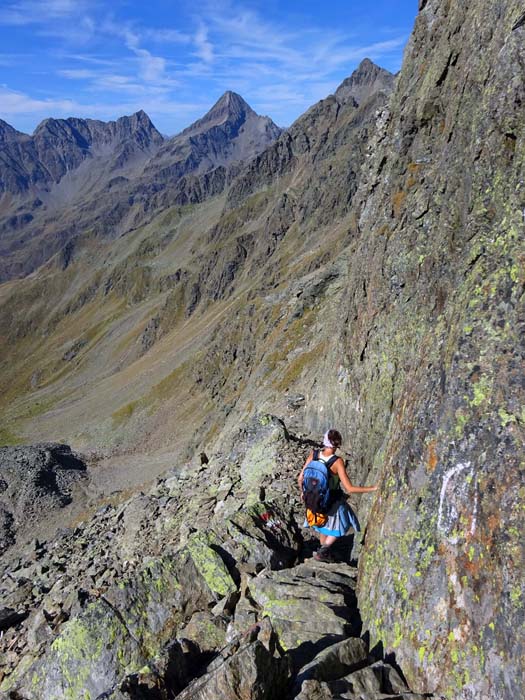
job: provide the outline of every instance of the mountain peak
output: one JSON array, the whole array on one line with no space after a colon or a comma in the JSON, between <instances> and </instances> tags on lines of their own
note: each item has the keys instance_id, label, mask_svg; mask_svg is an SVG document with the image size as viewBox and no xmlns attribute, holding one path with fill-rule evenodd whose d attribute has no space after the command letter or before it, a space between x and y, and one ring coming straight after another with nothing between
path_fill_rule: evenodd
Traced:
<instances>
[{"instance_id":1,"label":"mountain peak","mask_svg":"<svg viewBox=\"0 0 525 700\"><path fill-rule=\"evenodd\" d=\"M376 93L381 92L390 93L393 88L395 77L392 73L380 67L368 58L365 58L351 75L343 81L336 91L335 95L340 102L348 102L351 98L355 99L358 104L360 104Z\"/></svg>"},{"instance_id":2,"label":"mountain peak","mask_svg":"<svg viewBox=\"0 0 525 700\"><path fill-rule=\"evenodd\" d=\"M140 125L149 129L153 129L155 128L153 123L149 116L145 111L141 109L131 115L127 116L120 117L117 122L127 121L135 125Z\"/></svg>"},{"instance_id":3,"label":"mountain peak","mask_svg":"<svg viewBox=\"0 0 525 700\"><path fill-rule=\"evenodd\" d=\"M164 139L153 123L148 114L143 110L139 110L131 115L121 117L115 122L109 122L106 126L110 128L114 128L119 137L126 136L130 138L139 138L141 134L154 143L161 143Z\"/></svg>"},{"instance_id":4,"label":"mountain peak","mask_svg":"<svg viewBox=\"0 0 525 700\"><path fill-rule=\"evenodd\" d=\"M209 112L226 110L234 112L244 111L248 113L253 111L247 102L239 94L232 91L226 91L219 99Z\"/></svg>"},{"instance_id":5,"label":"mountain peak","mask_svg":"<svg viewBox=\"0 0 525 700\"><path fill-rule=\"evenodd\" d=\"M190 136L201 131L212 128L228 122L239 125L251 117L259 117L256 113L244 99L238 94L232 91L226 91L205 115L185 129L181 135Z\"/></svg>"},{"instance_id":6,"label":"mountain peak","mask_svg":"<svg viewBox=\"0 0 525 700\"><path fill-rule=\"evenodd\" d=\"M383 70L381 67L376 64L369 58L364 58L361 62L358 67L353 73L359 74L360 73L373 71L376 72Z\"/></svg>"}]
</instances>

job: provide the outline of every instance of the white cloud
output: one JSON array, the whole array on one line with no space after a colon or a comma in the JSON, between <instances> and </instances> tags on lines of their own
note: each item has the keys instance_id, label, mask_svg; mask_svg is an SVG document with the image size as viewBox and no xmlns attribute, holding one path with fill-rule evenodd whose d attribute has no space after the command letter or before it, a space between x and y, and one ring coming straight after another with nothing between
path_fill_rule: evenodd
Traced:
<instances>
[{"instance_id":1,"label":"white cloud","mask_svg":"<svg viewBox=\"0 0 525 700\"><path fill-rule=\"evenodd\" d=\"M353 62L361 60L368 57L378 60L383 56L387 55L405 45L406 37L398 37L387 41L380 42L359 46L349 44L348 46L343 45L335 46L328 51L324 51L320 54L319 59L328 69L335 69Z\"/></svg>"},{"instance_id":2,"label":"white cloud","mask_svg":"<svg viewBox=\"0 0 525 700\"><path fill-rule=\"evenodd\" d=\"M92 65L97 66L111 67L115 68L122 63L120 60L114 59L105 59L88 54L76 53L66 53L59 56L64 60L68 61L68 63L73 60Z\"/></svg>"},{"instance_id":3,"label":"white cloud","mask_svg":"<svg viewBox=\"0 0 525 700\"><path fill-rule=\"evenodd\" d=\"M136 79L144 82L154 89L163 88L172 88L180 85L167 72L167 68L168 62L164 57L153 54L142 46L144 39L148 32L144 33L128 24L121 25L111 20L106 20L100 27L101 32L112 36L123 41L125 46L138 60L138 69Z\"/></svg>"},{"instance_id":4,"label":"white cloud","mask_svg":"<svg viewBox=\"0 0 525 700\"><path fill-rule=\"evenodd\" d=\"M7 67L11 66L15 66L20 63L21 58L26 57L19 54L0 54L0 66Z\"/></svg>"},{"instance_id":5,"label":"white cloud","mask_svg":"<svg viewBox=\"0 0 525 700\"><path fill-rule=\"evenodd\" d=\"M239 66L256 63L265 67L264 72L268 75L277 75L290 81L293 85L296 81L322 79L346 68L349 72L354 63L368 56L377 60L398 50L405 44L406 36L399 36L370 44L357 44L354 36L337 29L329 30L312 26L300 27L293 31L277 23L269 22L258 13L226 0L221 5L208 6L202 18L211 29L215 38L218 70L228 71L235 77ZM256 73L259 79L262 73Z\"/></svg>"},{"instance_id":6,"label":"white cloud","mask_svg":"<svg viewBox=\"0 0 525 700\"><path fill-rule=\"evenodd\" d=\"M159 56L152 55L148 50L138 48L134 51L140 61L140 76L146 81L156 83L166 80L165 70L166 72L166 60Z\"/></svg>"},{"instance_id":7,"label":"white cloud","mask_svg":"<svg viewBox=\"0 0 525 700\"><path fill-rule=\"evenodd\" d=\"M158 43L179 44L183 45L192 43L192 38L190 35L176 29L155 29L147 28L143 30L142 35L145 39Z\"/></svg>"},{"instance_id":8,"label":"white cloud","mask_svg":"<svg viewBox=\"0 0 525 700\"><path fill-rule=\"evenodd\" d=\"M195 35L195 55L201 59L206 64L212 63L214 59L214 52L212 44L208 39L208 28L202 23Z\"/></svg>"},{"instance_id":9,"label":"white cloud","mask_svg":"<svg viewBox=\"0 0 525 700\"><path fill-rule=\"evenodd\" d=\"M5 5L0 11L0 24L13 25L47 24L51 21L65 19L83 14L88 8L90 4L85 0L20 0L17 2L12 2Z\"/></svg>"},{"instance_id":10,"label":"white cloud","mask_svg":"<svg viewBox=\"0 0 525 700\"><path fill-rule=\"evenodd\" d=\"M209 104L200 102L188 102L171 100L163 96L158 97L138 94L136 99L111 104L103 103L81 103L75 100L63 99L36 99L24 93L12 90L4 85L0 85L0 117L8 122L15 117L22 118L31 117L32 124L49 117L60 118L66 118L72 116L80 116L84 118L96 118L106 120L113 120L125 114L131 114L143 109L147 112L155 123L156 119L169 118L182 119L188 123L202 115L209 108Z\"/></svg>"},{"instance_id":11,"label":"white cloud","mask_svg":"<svg viewBox=\"0 0 525 700\"><path fill-rule=\"evenodd\" d=\"M315 102L333 91L363 57L367 56L378 62L396 67L406 38L389 29L375 31L377 42L361 41L339 27L318 27L306 20L287 25L268 19L239 0L201 0L192 14L181 14L180 26L177 19L158 27L122 18L123 4L112 4L110 9L98 0L0 0L0 24L29 25L28 31L47 38L45 65L41 67L33 61L24 63L31 73L43 76L50 70L75 92L75 101L64 99L33 99L27 94L11 91L5 113L15 114L18 107L27 109L27 113L74 113L101 117L118 116L117 108L133 112L139 109L178 120L176 128L187 126L182 119L203 116L193 111L202 102L203 113L225 89L237 90L259 111L269 114L282 124L288 123ZM43 80L25 91L37 95L48 87ZM0 54L0 66L12 64L10 56Z\"/></svg>"},{"instance_id":12,"label":"white cloud","mask_svg":"<svg viewBox=\"0 0 525 700\"><path fill-rule=\"evenodd\" d=\"M62 113L68 111L72 112L77 105L74 101L65 99L51 99L41 100L32 98L22 93L10 89L4 85L0 85L0 113L7 116L12 115L35 113L47 113L58 112Z\"/></svg>"}]
</instances>

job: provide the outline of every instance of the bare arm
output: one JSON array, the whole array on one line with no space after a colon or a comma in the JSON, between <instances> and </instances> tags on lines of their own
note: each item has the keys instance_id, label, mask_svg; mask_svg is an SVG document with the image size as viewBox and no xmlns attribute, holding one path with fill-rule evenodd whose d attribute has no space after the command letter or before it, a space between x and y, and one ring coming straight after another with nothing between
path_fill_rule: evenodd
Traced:
<instances>
[{"instance_id":1,"label":"bare arm","mask_svg":"<svg viewBox=\"0 0 525 700\"><path fill-rule=\"evenodd\" d=\"M375 491L379 488L377 485L373 486L354 486L351 482L346 472L345 466L343 461L340 457L334 464L337 470L337 474L344 489L348 493L366 493Z\"/></svg>"}]
</instances>

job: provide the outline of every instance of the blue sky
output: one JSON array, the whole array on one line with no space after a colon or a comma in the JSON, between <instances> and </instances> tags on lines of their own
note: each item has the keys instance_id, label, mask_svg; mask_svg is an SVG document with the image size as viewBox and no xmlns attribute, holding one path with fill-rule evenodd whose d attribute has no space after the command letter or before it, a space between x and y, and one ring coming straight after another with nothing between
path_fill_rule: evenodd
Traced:
<instances>
[{"instance_id":1,"label":"blue sky","mask_svg":"<svg viewBox=\"0 0 525 700\"><path fill-rule=\"evenodd\" d=\"M365 56L392 71L400 70L403 51L417 13L417 0L377 0L373 3L352 0L300 1L254 0L177 1L155 0L0 0L0 117L18 129L29 133L46 117L80 116L109 120L144 108L161 132L172 135L203 115L228 88L241 94L258 113L270 115L280 126L287 126L315 102L331 93Z\"/></svg>"}]
</instances>

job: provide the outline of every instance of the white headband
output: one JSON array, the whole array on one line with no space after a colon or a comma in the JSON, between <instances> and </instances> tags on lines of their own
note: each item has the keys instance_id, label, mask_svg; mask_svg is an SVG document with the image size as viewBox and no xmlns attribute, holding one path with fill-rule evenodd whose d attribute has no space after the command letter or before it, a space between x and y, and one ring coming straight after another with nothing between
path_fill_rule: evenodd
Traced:
<instances>
[{"instance_id":1,"label":"white headband","mask_svg":"<svg viewBox=\"0 0 525 700\"><path fill-rule=\"evenodd\" d=\"M328 448L332 448L335 449L335 447L328 437L329 433L329 431L328 431L324 434L323 441L323 446Z\"/></svg>"}]
</instances>

